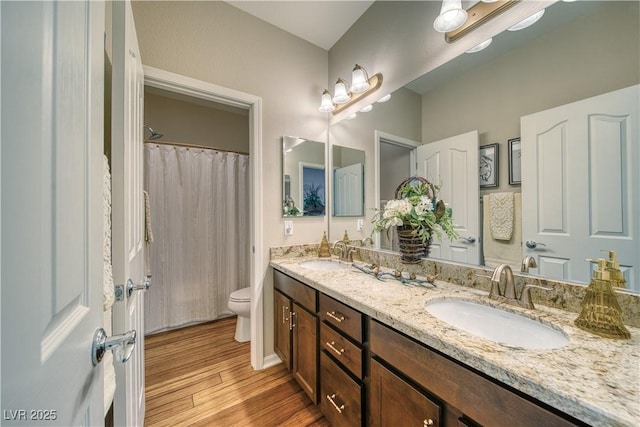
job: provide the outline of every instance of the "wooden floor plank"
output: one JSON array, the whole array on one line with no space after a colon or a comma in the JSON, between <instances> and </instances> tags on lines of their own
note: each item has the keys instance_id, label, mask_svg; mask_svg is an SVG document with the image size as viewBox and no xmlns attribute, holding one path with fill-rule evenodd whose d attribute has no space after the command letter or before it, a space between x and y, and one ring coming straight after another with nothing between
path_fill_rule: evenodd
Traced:
<instances>
[{"instance_id":1,"label":"wooden floor plank","mask_svg":"<svg viewBox=\"0 0 640 427\"><path fill-rule=\"evenodd\" d=\"M146 406L145 427L176 426L250 426L328 427L329 423L322 415L318 406L314 405L282 364L260 371L254 371L250 365L250 347L248 343L237 343L233 338L235 331L235 317L220 320L153 335L145 338L146 356Z\"/></svg>"}]
</instances>

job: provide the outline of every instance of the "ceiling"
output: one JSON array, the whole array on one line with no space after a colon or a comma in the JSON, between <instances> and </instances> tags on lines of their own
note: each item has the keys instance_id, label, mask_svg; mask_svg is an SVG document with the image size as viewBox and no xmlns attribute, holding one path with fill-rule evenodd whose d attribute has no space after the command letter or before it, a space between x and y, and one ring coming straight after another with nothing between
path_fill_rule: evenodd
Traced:
<instances>
[{"instance_id":1,"label":"ceiling","mask_svg":"<svg viewBox=\"0 0 640 427\"><path fill-rule=\"evenodd\" d=\"M374 0L324 0L278 1L265 0L263 1L226 1L231 5L324 49L329 50L372 4Z\"/></svg>"}]
</instances>

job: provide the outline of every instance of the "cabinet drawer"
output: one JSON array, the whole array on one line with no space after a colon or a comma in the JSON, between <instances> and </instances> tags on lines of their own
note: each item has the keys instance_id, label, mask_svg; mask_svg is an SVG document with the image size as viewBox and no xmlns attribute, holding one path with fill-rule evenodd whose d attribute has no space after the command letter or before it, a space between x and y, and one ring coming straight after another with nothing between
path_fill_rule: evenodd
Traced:
<instances>
[{"instance_id":1,"label":"cabinet drawer","mask_svg":"<svg viewBox=\"0 0 640 427\"><path fill-rule=\"evenodd\" d=\"M317 291L286 275L278 270L274 270L274 288L280 291L288 296L312 313L316 313L317 301Z\"/></svg>"},{"instance_id":2,"label":"cabinet drawer","mask_svg":"<svg viewBox=\"0 0 640 427\"><path fill-rule=\"evenodd\" d=\"M325 323L322 323L320 329L320 337L321 335L320 347L324 349L356 376L362 379L362 350L356 345L351 342Z\"/></svg>"},{"instance_id":3,"label":"cabinet drawer","mask_svg":"<svg viewBox=\"0 0 640 427\"><path fill-rule=\"evenodd\" d=\"M332 427L353 427L362 425L362 388L353 380L334 362L325 354L321 352L321 394L320 398L321 411L329 421Z\"/></svg>"},{"instance_id":4,"label":"cabinet drawer","mask_svg":"<svg viewBox=\"0 0 640 427\"><path fill-rule=\"evenodd\" d=\"M322 320L330 324L362 344L362 314L355 310L321 293L320 298L320 315Z\"/></svg>"}]
</instances>

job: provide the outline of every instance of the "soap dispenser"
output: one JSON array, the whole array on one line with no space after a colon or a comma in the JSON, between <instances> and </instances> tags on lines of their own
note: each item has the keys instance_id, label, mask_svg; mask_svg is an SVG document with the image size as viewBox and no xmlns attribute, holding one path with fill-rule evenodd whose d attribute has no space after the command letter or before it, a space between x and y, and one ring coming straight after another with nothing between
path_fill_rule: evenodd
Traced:
<instances>
[{"instance_id":1,"label":"soap dispenser","mask_svg":"<svg viewBox=\"0 0 640 427\"><path fill-rule=\"evenodd\" d=\"M609 257L608 261L606 263L606 271L609 271L611 285L616 288L626 288L626 281L620 269L620 264L616 260L616 252L613 250L602 250L601 252L607 253Z\"/></svg>"},{"instance_id":2,"label":"soap dispenser","mask_svg":"<svg viewBox=\"0 0 640 427\"><path fill-rule=\"evenodd\" d=\"M607 260L601 258L597 260L586 259L589 262L597 262L598 266L588 287L584 298L581 304L582 309L580 314L574 323L579 328L597 335L607 338L626 339L630 339L630 333L624 325L622 321L622 313L612 286L610 273L607 269Z\"/></svg>"},{"instance_id":3,"label":"soap dispenser","mask_svg":"<svg viewBox=\"0 0 640 427\"><path fill-rule=\"evenodd\" d=\"M318 252L318 257L331 257L331 253L330 248L326 234L326 232L324 232L321 241Z\"/></svg>"}]
</instances>

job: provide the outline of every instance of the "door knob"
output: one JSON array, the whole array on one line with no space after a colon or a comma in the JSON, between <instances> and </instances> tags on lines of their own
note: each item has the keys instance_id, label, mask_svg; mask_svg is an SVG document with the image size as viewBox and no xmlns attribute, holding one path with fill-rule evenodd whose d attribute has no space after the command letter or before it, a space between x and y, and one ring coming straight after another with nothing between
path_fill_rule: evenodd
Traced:
<instances>
[{"instance_id":1,"label":"door knob","mask_svg":"<svg viewBox=\"0 0 640 427\"><path fill-rule=\"evenodd\" d=\"M543 243L537 242L533 240L529 240L525 242L525 245L530 249L536 249L538 245L539 246L547 246Z\"/></svg>"},{"instance_id":2,"label":"door knob","mask_svg":"<svg viewBox=\"0 0 640 427\"><path fill-rule=\"evenodd\" d=\"M99 328L95 333L92 345L92 360L94 367L101 362L107 350L113 351L115 359L122 363L128 361L134 349L136 341L136 330L130 330L124 334L107 337L105 330L103 328Z\"/></svg>"},{"instance_id":3,"label":"door knob","mask_svg":"<svg viewBox=\"0 0 640 427\"><path fill-rule=\"evenodd\" d=\"M128 299L134 291L139 290L149 290L150 286L151 275L146 275L143 282L139 284L134 284L132 280L128 278L126 285L115 285L115 293L116 301L120 301L124 300L124 293L126 289Z\"/></svg>"},{"instance_id":4,"label":"door knob","mask_svg":"<svg viewBox=\"0 0 640 427\"><path fill-rule=\"evenodd\" d=\"M464 240L466 242L464 243L473 244L476 242L476 238L473 236L469 236L467 237L460 237L460 240Z\"/></svg>"}]
</instances>

